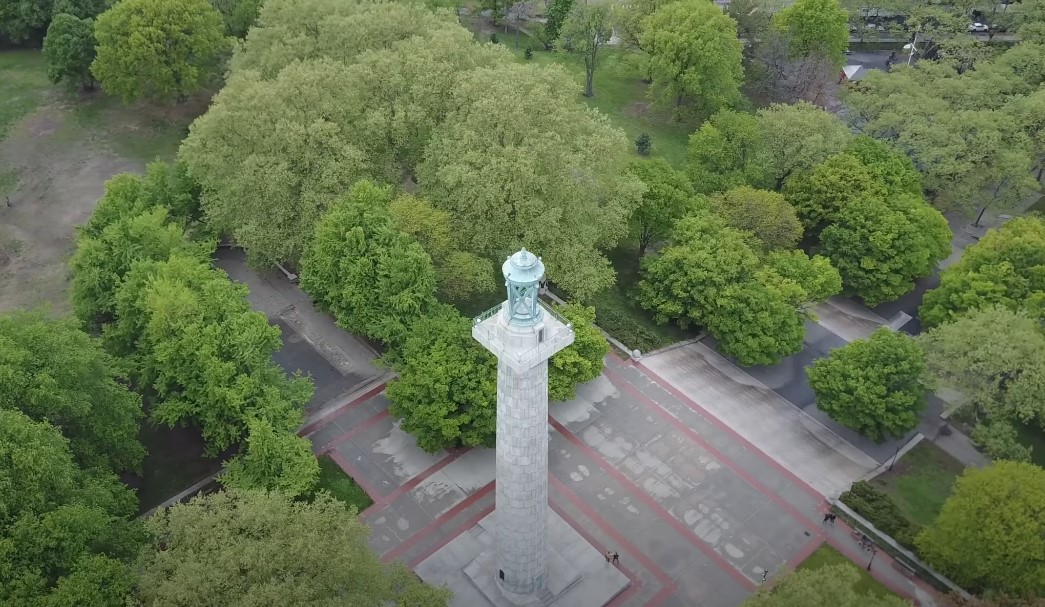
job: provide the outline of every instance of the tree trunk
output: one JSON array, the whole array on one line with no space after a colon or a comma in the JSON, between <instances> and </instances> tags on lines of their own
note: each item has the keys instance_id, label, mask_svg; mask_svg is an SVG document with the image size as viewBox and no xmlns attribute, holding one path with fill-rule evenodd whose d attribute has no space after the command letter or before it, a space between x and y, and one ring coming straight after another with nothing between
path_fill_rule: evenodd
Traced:
<instances>
[{"instance_id":1,"label":"tree trunk","mask_svg":"<svg viewBox=\"0 0 1045 607\"><path fill-rule=\"evenodd\" d=\"M590 98L594 97L593 82L593 77L594 69L586 69L586 77L584 93L585 96Z\"/></svg>"},{"instance_id":2,"label":"tree trunk","mask_svg":"<svg viewBox=\"0 0 1045 607\"><path fill-rule=\"evenodd\" d=\"M985 212L989 205L984 205L981 209L972 227L980 227L980 222Z\"/></svg>"}]
</instances>

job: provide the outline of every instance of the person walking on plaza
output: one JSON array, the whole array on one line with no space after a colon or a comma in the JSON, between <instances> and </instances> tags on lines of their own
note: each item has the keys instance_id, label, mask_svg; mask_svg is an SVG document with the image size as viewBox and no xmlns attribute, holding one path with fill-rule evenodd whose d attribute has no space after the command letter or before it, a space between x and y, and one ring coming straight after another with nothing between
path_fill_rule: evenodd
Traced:
<instances>
[{"instance_id":1,"label":"person walking on plaza","mask_svg":"<svg viewBox=\"0 0 1045 607\"><path fill-rule=\"evenodd\" d=\"M614 552L612 558L612 563L619 566L619 554L616 552Z\"/></svg>"}]
</instances>

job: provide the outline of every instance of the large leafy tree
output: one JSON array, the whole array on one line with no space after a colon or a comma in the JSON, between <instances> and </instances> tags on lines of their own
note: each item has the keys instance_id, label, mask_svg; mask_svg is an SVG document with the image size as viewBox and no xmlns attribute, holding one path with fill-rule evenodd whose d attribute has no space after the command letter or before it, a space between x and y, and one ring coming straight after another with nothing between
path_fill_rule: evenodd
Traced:
<instances>
[{"instance_id":1,"label":"large leafy tree","mask_svg":"<svg viewBox=\"0 0 1045 607\"><path fill-rule=\"evenodd\" d=\"M594 74L605 53L600 53L609 40L613 32L610 8L606 3L575 3L559 30L559 44L561 49L579 53L583 59L585 70L585 79L584 96L594 98Z\"/></svg>"},{"instance_id":2,"label":"large leafy tree","mask_svg":"<svg viewBox=\"0 0 1045 607\"><path fill-rule=\"evenodd\" d=\"M64 80L70 88L79 86L87 90L93 89L95 83L90 69L96 55L95 49L94 22L91 18L80 19L72 15L63 13L55 16L48 27L44 42L43 50L47 63L48 78L56 84Z\"/></svg>"},{"instance_id":3,"label":"large leafy tree","mask_svg":"<svg viewBox=\"0 0 1045 607\"><path fill-rule=\"evenodd\" d=\"M576 397L575 385L593 380L601 374L603 367L603 359L609 351L609 345L606 339L595 325L595 309L570 303L555 310L573 325L574 342L553 356L548 362L548 373L549 379L548 396L551 401L564 401L571 400Z\"/></svg>"},{"instance_id":4,"label":"large leafy tree","mask_svg":"<svg viewBox=\"0 0 1045 607\"><path fill-rule=\"evenodd\" d=\"M679 0L659 7L643 24L642 46L649 54L649 69L654 85L652 90L679 109L688 98L695 114L705 117L724 107L733 106L740 98L739 88L743 80L742 57L742 45L737 36L736 23L716 5L699 0Z\"/></svg>"},{"instance_id":5,"label":"large leafy tree","mask_svg":"<svg viewBox=\"0 0 1045 607\"><path fill-rule=\"evenodd\" d=\"M291 432L276 430L268 420L254 418L247 421L248 432L245 451L225 463L225 472L218 478L225 487L235 489L255 489L277 491L292 497L308 494L314 488L319 476L319 466L310 441Z\"/></svg>"},{"instance_id":6,"label":"large leafy tree","mask_svg":"<svg viewBox=\"0 0 1045 607\"><path fill-rule=\"evenodd\" d=\"M917 539L920 554L932 565L964 587L974 591L992 591L1021 596L1040 596L1045 593L1045 517L1042 512L1045 501L1045 469L1029 463L1002 461L982 469L969 468L956 481L951 495L944 504L935 522L924 529Z\"/></svg>"},{"instance_id":7,"label":"large leafy tree","mask_svg":"<svg viewBox=\"0 0 1045 607\"><path fill-rule=\"evenodd\" d=\"M460 29L456 16L448 11L433 12L422 4L387 1L367 2L347 2L340 0L269 0L264 2L256 23L248 39L236 52L232 62L233 72L256 71L265 79L272 79L285 67L297 61L327 58L346 64L353 63L359 55L368 50L379 50L416 36L425 37L439 30Z\"/></svg>"},{"instance_id":8,"label":"large leafy tree","mask_svg":"<svg viewBox=\"0 0 1045 607\"><path fill-rule=\"evenodd\" d=\"M706 200L695 195L694 191L685 174L673 168L664 159L654 159L649 161L637 161L630 165L628 170L642 181L646 188L641 201L631 217L631 232L638 244L638 253L640 257L645 254L649 246L663 241L674 227L678 220L692 212L706 207Z\"/></svg>"},{"instance_id":9,"label":"large leafy tree","mask_svg":"<svg viewBox=\"0 0 1045 607\"><path fill-rule=\"evenodd\" d=\"M246 438L249 418L265 419L282 432L295 432L302 420L302 408L312 395L312 383L306 378L288 378L270 358L281 347L279 328L269 325L264 315L252 310L246 300L246 286L231 282L226 275L198 258L176 254L166 261L145 261L137 263L125 277L117 296L116 320L105 333L106 345L114 352L128 357L134 379L149 395L154 404L150 415L168 425L191 423L199 426L210 454L216 454Z\"/></svg>"},{"instance_id":10,"label":"large leafy tree","mask_svg":"<svg viewBox=\"0 0 1045 607\"><path fill-rule=\"evenodd\" d=\"M727 226L724 220L707 211L680 220L670 243L657 256L644 258L638 298L641 306L653 311L658 322L675 321L684 327L693 324L707 328L719 341L724 352L737 357L742 364L773 364L801 349L804 337L805 304L816 298L824 298L834 294L828 285L839 280L824 279L823 273L838 275L827 263L812 260L800 253L795 257L766 264L751 246L749 234Z\"/></svg>"},{"instance_id":11,"label":"large leafy tree","mask_svg":"<svg viewBox=\"0 0 1045 607\"><path fill-rule=\"evenodd\" d=\"M753 597L744 602L741 607L805 607L815 605L830 605L834 607L909 607L908 602L894 595L882 595L860 592L856 589L861 577L859 570L851 564L838 564L814 569L801 569L786 575L769 588L764 588Z\"/></svg>"},{"instance_id":12,"label":"large leafy tree","mask_svg":"<svg viewBox=\"0 0 1045 607\"><path fill-rule=\"evenodd\" d=\"M147 521L152 545L142 556L138 597L144 604L177 607L245 607L258 604L333 605L360 607L387 604L440 607L446 605L450 595L448 589L427 587L401 564L383 565L367 544L367 528L342 504L325 493L310 503L293 500L278 492L221 492L171 507Z\"/></svg>"},{"instance_id":13,"label":"large leafy tree","mask_svg":"<svg viewBox=\"0 0 1045 607\"><path fill-rule=\"evenodd\" d=\"M750 184L758 187L779 190L793 174L812 168L834 154L841 152L850 144L852 136L847 126L834 115L806 102L791 105L775 104L758 111L758 128L762 138L761 154L748 160L761 164L763 172L761 180Z\"/></svg>"},{"instance_id":14,"label":"large leafy tree","mask_svg":"<svg viewBox=\"0 0 1045 607\"><path fill-rule=\"evenodd\" d=\"M203 258L210 246L206 244L192 244L186 239L184 231L179 225L169 223L167 208L155 207L148 211L119 217L94 235L84 229L78 236L76 251L70 263L73 275L73 307L78 318L89 328L97 329L112 321L115 313L116 293L122 278L136 262L144 260L166 260L172 253L179 252Z\"/></svg>"},{"instance_id":15,"label":"large leafy tree","mask_svg":"<svg viewBox=\"0 0 1045 607\"><path fill-rule=\"evenodd\" d=\"M835 68L841 68L845 62L845 52L849 45L848 15L837 0L798 0L776 14L772 17L772 26L787 36L791 52L799 56L818 56L828 60Z\"/></svg>"},{"instance_id":16,"label":"large leafy tree","mask_svg":"<svg viewBox=\"0 0 1045 607\"><path fill-rule=\"evenodd\" d=\"M205 0L122 0L98 17L95 32L97 43L97 56L90 69L106 91L128 100L144 97L165 100L175 99L180 100L204 87L218 71L222 57L229 48L220 14Z\"/></svg>"},{"instance_id":17,"label":"large leafy tree","mask_svg":"<svg viewBox=\"0 0 1045 607\"><path fill-rule=\"evenodd\" d=\"M489 293L495 289L493 265L489 260L459 249L451 228L451 216L446 210L436 208L423 198L403 193L391 201L388 207L396 228L416 239L430 256L435 267L440 299L454 301L465 300L479 293Z\"/></svg>"},{"instance_id":18,"label":"large leafy tree","mask_svg":"<svg viewBox=\"0 0 1045 607\"><path fill-rule=\"evenodd\" d=\"M402 420L402 428L414 435L420 448L430 452L453 446L493 446L496 429L496 359L471 337L471 320L460 316L453 309L439 308L432 314L417 321L396 355L394 365L398 378L388 384L387 395L391 402L390 414Z\"/></svg>"},{"instance_id":19,"label":"large leafy tree","mask_svg":"<svg viewBox=\"0 0 1045 607\"><path fill-rule=\"evenodd\" d=\"M839 213L837 221L822 232L820 252L831 260L842 276L845 289L861 297L870 306L893 300L910 291L914 286L914 279L931 274L939 261L949 255L952 235L945 218L919 198L908 196L895 196L884 209L879 200L867 197L854 201Z\"/></svg>"},{"instance_id":20,"label":"large leafy tree","mask_svg":"<svg viewBox=\"0 0 1045 607\"><path fill-rule=\"evenodd\" d=\"M100 344L79 330L72 319L52 320L34 312L0 317L0 409L20 411L34 420L57 425L68 440L70 448L80 465L119 471L138 470L146 452L137 439L142 412L140 398L125 387L116 361L102 350Z\"/></svg>"},{"instance_id":21,"label":"large leafy tree","mask_svg":"<svg viewBox=\"0 0 1045 607\"><path fill-rule=\"evenodd\" d=\"M627 142L622 132L611 127L604 116L562 95L573 85L565 72L557 67L510 64L494 69L480 67L461 76L455 96L456 108L435 131L418 172L422 193L436 207L450 212L463 249L498 260L523 246L544 256L549 278L568 293L582 300L611 286L614 272L600 251L610 247L627 231L627 219L642 196L642 183L624 170Z\"/></svg>"},{"instance_id":22,"label":"large leafy tree","mask_svg":"<svg viewBox=\"0 0 1045 607\"><path fill-rule=\"evenodd\" d=\"M846 93L845 100L852 113L851 118L867 134L892 141L912 158L924 178L925 189L939 209L959 209L969 217L977 217L988 207L1001 211L1012 208L1027 196L1034 184L1030 172L1034 147L1023 122L1002 106L1034 91L1042 82L1044 52L1040 46L1023 43L974 70L960 74L952 68L933 62L920 62L912 68L871 74Z\"/></svg>"},{"instance_id":23,"label":"large leafy tree","mask_svg":"<svg viewBox=\"0 0 1045 607\"><path fill-rule=\"evenodd\" d=\"M136 498L113 474L99 469L85 470L77 466L66 440L56 428L45 422L34 422L20 412L0 409L0 559L5 564L0 570L0 605L15 607L25 605L87 605L91 607L119 607L124 605L131 578L125 562L136 553L140 543L137 527L126 519L136 510Z\"/></svg>"},{"instance_id":24,"label":"large leafy tree","mask_svg":"<svg viewBox=\"0 0 1045 607\"><path fill-rule=\"evenodd\" d=\"M364 53L352 66L321 58L288 66L271 80L254 71L237 71L206 114L197 120L179 152L204 190L203 205L211 225L232 235L257 265L270 265L287 260L298 260L310 244L317 218L358 179L367 176L396 184L417 165L433 128L441 122L454 105L451 94L459 71L498 62L501 53L473 44L469 33L454 25L405 42L388 41L383 50ZM381 33L379 16L367 14L376 27L369 37ZM281 128L259 128L258 124L278 124Z\"/></svg>"},{"instance_id":25,"label":"large leafy tree","mask_svg":"<svg viewBox=\"0 0 1045 607\"><path fill-rule=\"evenodd\" d=\"M883 440L887 435L902 436L918 425L927 390L925 353L909 335L882 327L865 340L858 340L832 351L828 357L817 360L807 371L810 385L816 395L817 407L840 423L876 440Z\"/></svg>"},{"instance_id":26,"label":"large leafy tree","mask_svg":"<svg viewBox=\"0 0 1045 607\"><path fill-rule=\"evenodd\" d=\"M431 259L421 245L396 228L388 207L393 194L391 188L364 181L355 184L344 198L335 204L317 224L313 243L302 262L301 286L322 306L332 312L340 325L348 331L393 344L404 339L414 321L425 314L435 304L436 276Z\"/></svg>"},{"instance_id":27,"label":"large leafy tree","mask_svg":"<svg viewBox=\"0 0 1045 607\"><path fill-rule=\"evenodd\" d=\"M966 399L964 403L978 419L987 418L992 425L1017 422L1045 427L1045 338L1040 329L1039 321L1028 317L1025 313L996 306L971 311L966 315L936 327L920 338L927 355L930 372L942 382L957 389Z\"/></svg>"},{"instance_id":28,"label":"large leafy tree","mask_svg":"<svg viewBox=\"0 0 1045 607\"><path fill-rule=\"evenodd\" d=\"M721 110L711 116L689 139L687 158L687 172L696 191L702 193L720 192L744 185L762 183L765 168L761 163L764 144L758 119L755 115L728 110Z\"/></svg>"},{"instance_id":29,"label":"large leafy tree","mask_svg":"<svg viewBox=\"0 0 1045 607\"><path fill-rule=\"evenodd\" d=\"M45 30L51 17L52 2L48 0L7 0L0 4L0 32L9 40L14 43L21 43L35 34Z\"/></svg>"},{"instance_id":30,"label":"large leafy tree","mask_svg":"<svg viewBox=\"0 0 1045 607\"><path fill-rule=\"evenodd\" d=\"M995 304L1014 310L1025 309L1034 318L1045 318L1045 220L1034 217L1024 217L1011 220L991 231L977 243L965 249L960 261L942 272L939 288L927 292L919 312L920 319L927 326L935 326L960 317L968 312Z\"/></svg>"},{"instance_id":31,"label":"large leafy tree","mask_svg":"<svg viewBox=\"0 0 1045 607\"><path fill-rule=\"evenodd\" d=\"M729 225L737 229L752 233L767 250L794 248L801 239L803 230L793 207L785 200L784 196L776 192L755 189L748 186L742 186L710 197L711 209L724 218Z\"/></svg>"},{"instance_id":32,"label":"large leafy tree","mask_svg":"<svg viewBox=\"0 0 1045 607\"><path fill-rule=\"evenodd\" d=\"M784 193L796 209L809 237L820 241L820 252L829 258L842 275L845 288L871 305L895 299L912 289L916 278L931 274L939 261L950 254L950 229L944 217L920 198L918 174L906 159L883 143L858 137L845 152L833 156L811 170L796 174L790 179Z\"/></svg>"}]
</instances>

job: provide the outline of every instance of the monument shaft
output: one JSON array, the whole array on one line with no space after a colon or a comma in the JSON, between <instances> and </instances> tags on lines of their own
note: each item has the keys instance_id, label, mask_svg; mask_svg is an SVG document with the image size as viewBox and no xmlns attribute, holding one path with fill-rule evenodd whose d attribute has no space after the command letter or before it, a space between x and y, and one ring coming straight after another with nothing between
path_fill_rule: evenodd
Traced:
<instances>
[{"instance_id":1,"label":"monument shaft","mask_svg":"<svg viewBox=\"0 0 1045 607\"><path fill-rule=\"evenodd\" d=\"M540 591L544 584L547 558L548 433L547 360L519 374L502 360L498 367L498 391L496 433L496 537L499 568L504 577L501 582L504 589L519 594L528 594Z\"/></svg>"}]
</instances>

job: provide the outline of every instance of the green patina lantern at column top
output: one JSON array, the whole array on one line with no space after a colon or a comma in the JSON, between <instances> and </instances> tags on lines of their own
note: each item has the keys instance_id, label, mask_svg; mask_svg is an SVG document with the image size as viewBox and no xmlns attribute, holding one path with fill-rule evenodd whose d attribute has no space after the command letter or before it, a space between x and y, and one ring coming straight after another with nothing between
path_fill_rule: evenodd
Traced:
<instances>
[{"instance_id":1,"label":"green patina lantern at column top","mask_svg":"<svg viewBox=\"0 0 1045 607\"><path fill-rule=\"evenodd\" d=\"M502 267L502 271L505 277L508 297L506 311L506 319L509 324L520 326L532 326L540 322L544 312L539 304L540 282L544 275L544 266L540 258L524 248L507 258Z\"/></svg>"}]
</instances>

